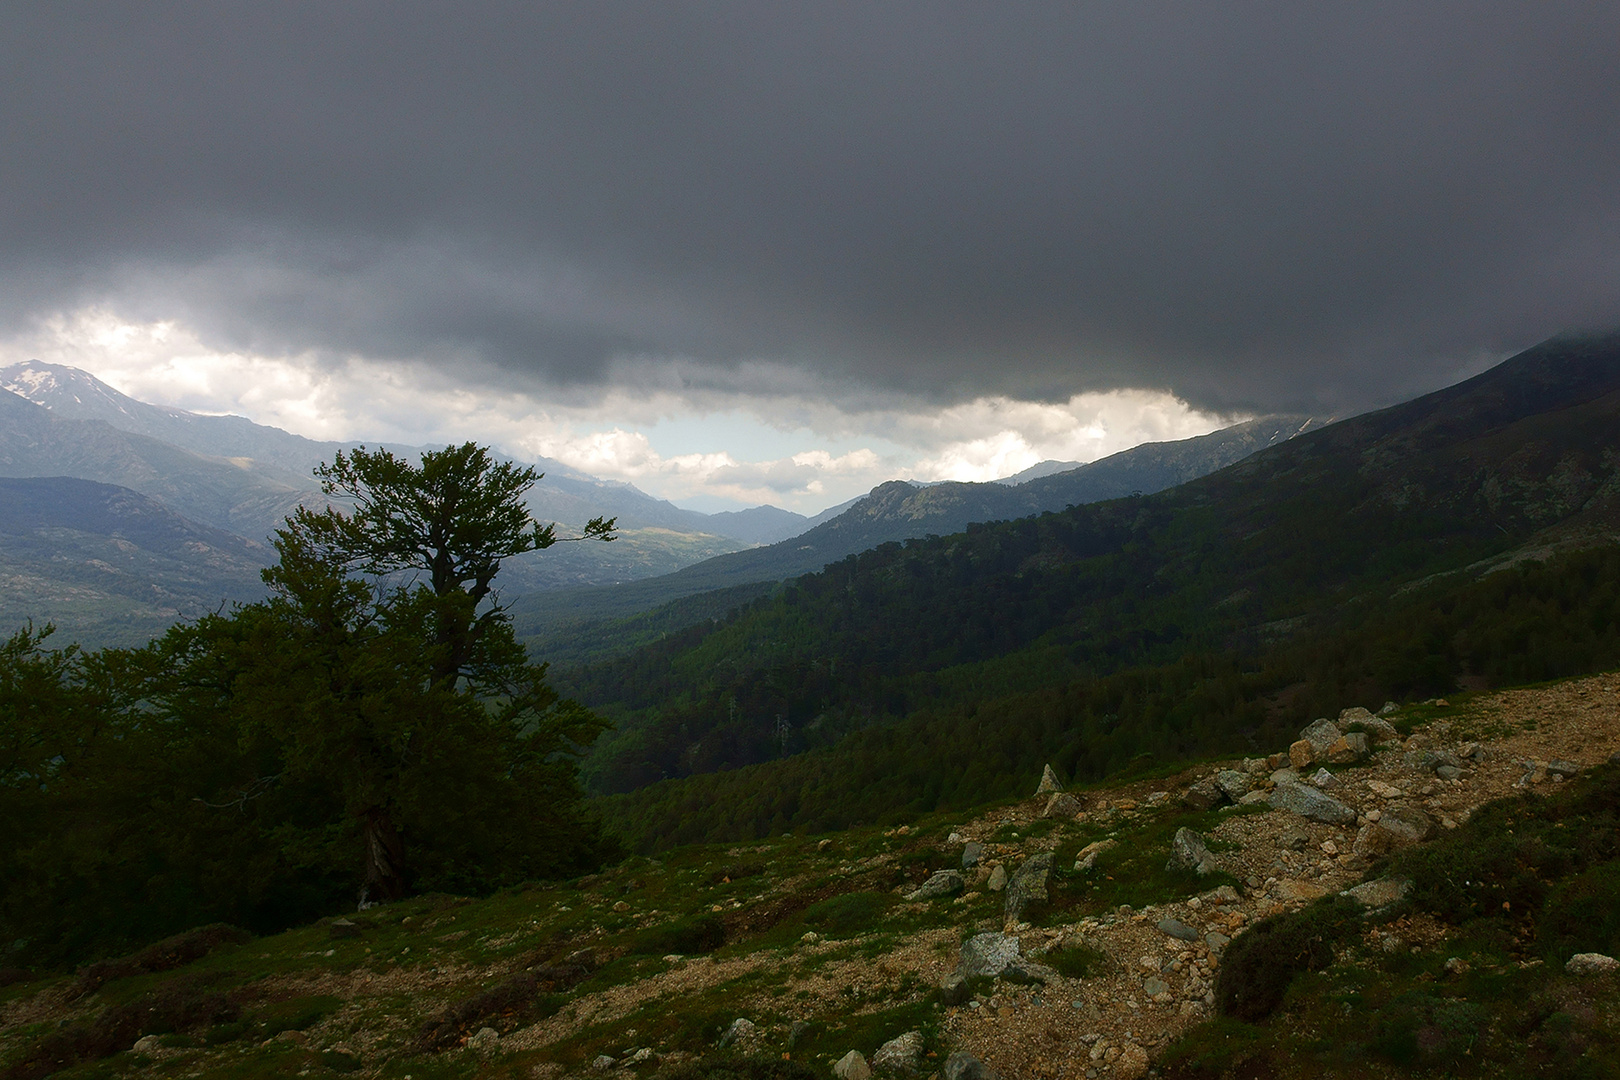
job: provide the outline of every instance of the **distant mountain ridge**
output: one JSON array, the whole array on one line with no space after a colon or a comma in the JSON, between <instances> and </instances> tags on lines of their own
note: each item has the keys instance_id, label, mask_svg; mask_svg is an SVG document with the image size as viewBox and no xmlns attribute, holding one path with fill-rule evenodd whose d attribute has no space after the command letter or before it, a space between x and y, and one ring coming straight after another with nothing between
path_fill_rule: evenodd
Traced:
<instances>
[{"instance_id":1,"label":"distant mountain ridge","mask_svg":"<svg viewBox=\"0 0 1620 1080\"><path fill-rule=\"evenodd\" d=\"M233 460L205 456L157 439L116 428L102 420L66 418L13 393L0 391L0 477L33 477L70 476L132 489L195 521L255 540L264 540L274 526L303 501L322 498L312 480L304 480L276 466L245 459Z\"/></svg>"},{"instance_id":2,"label":"distant mountain ridge","mask_svg":"<svg viewBox=\"0 0 1620 1080\"><path fill-rule=\"evenodd\" d=\"M229 459L250 458L262 472L266 466L282 471L277 478L297 488L313 491L312 469L357 443L314 440L236 416L214 416L146 403L125 395L81 369L34 360L0 369L0 387L43 407L59 419L100 421L118 430L159 440L200 455ZM797 534L809 525L806 516L769 506L711 515L682 509L627 484L599 480L552 459L540 459L537 464L545 476L531 493L530 507L537 518L579 525L596 516L618 517L625 529L656 528L729 537L748 543L767 543ZM368 439L369 446L386 446L401 453L419 453L422 447Z\"/></svg>"},{"instance_id":3,"label":"distant mountain ridge","mask_svg":"<svg viewBox=\"0 0 1620 1080\"><path fill-rule=\"evenodd\" d=\"M226 531L193 522L160 503L127 488L69 477L0 478L0 626L6 634L31 620L36 626L55 622L61 629L60 644L87 639L99 644L139 644L180 618L197 617L229 601L254 599L264 592L258 571L273 559L269 548Z\"/></svg>"},{"instance_id":4,"label":"distant mountain ridge","mask_svg":"<svg viewBox=\"0 0 1620 1080\"><path fill-rule=\"evenodd\" d=\"M1213 472L1326 422L1313 417L1289 415L1257 419L1193 439L1144 444L1089 464L1019 484L947 482L923 486L904 481L886 481L843 512L795 537L764 547L719 556L660 577L615 585L563 591L516 600L512 608L521 633L538 637L578 620L623 617L646 611L677 598L764 581L778 581L815 571L846 556L887 543L959 532L972 523L1019 518L1081 504L1137 494L1151 494Z\"/></svg>"}]
</instances>

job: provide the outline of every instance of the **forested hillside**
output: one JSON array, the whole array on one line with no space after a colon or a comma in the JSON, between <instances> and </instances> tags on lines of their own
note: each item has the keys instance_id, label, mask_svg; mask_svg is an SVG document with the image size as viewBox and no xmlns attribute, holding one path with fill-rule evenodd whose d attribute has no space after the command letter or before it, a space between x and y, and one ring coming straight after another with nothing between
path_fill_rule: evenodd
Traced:
<instances>
[{"instance_id":1,"label":"forested hillside","mask_svg":"<svg viewBox=\"0 0 1620 1080\"><path fill-rule=\"evenodd\" d=\"M1403 642L1371 671L1331 670L1274 652L1291 640L1331 654L1333 636L1385 610L1402 590L1442 574L1431 590L1412 591L1388 629L1366 631L1374 644L1423 624L1439 604L1462 604L1471 580L1494 561L1525 553L1601 543L1614 525L1620 421L1620 339L1551 341L1465 383L1403 405L1309 433L1211 476L1155 496L1109 502L862 553L741 609L730 619L698 625L621 659L567 674L565 683L619 724L589 764L597 790L624 792L656 780L737 768L824 746L866 728L864 750L839 748L838 761L865 769L884 739L915 748L945 713L968 715L999 700L998 731L1041 711L1044 754L1057 742L1083 747L1070 767L1094 776L1141 749L1193 753L1269 720L1285 725L1329 701L1262 700L1303 675L1251 677L1270 662L1280 673L1314 665L1314 693L1347 680L1437 693L1456 688L1456 678L1513 677L1439 641ZM927 794L890 780L863 814L910 804ZM970 766L998 778L1017 771L991 748ZM1154 694L1178 701L1174 715L1130 718ZM1582 618L1599 627L1614 615L1594 586ZM1198 695L1248 703L1220 721ZM951 735L940 746L964 753L976 740ZM1047 706L1012 696L1051 693ZM798 787L776 778L766 788Z\"/></svg>"},{"instance_id":2,"label":"forested hillside","mask_svg":"<svg viewBox=\"0 0 1620 1080\"><path fill-rule=\"evenodd\" d=\"M1274 416L1249 421L1199 437L1175 441L1143 444L1088 464L1018 484L946 482L925 485L897 480L883 483L849 507L786 541L710 559L661 577L523 598L514 603L513 613L520 634L547 656L559 649L575 651L580 633L595 636L605 622L639 614L681 597L792 578L884 544L960 532L972 523L1026 517L1071 506L1136 494L1153 493L1208 474L1320 424L1314 417Z\"/></svg>"}]
</instances>

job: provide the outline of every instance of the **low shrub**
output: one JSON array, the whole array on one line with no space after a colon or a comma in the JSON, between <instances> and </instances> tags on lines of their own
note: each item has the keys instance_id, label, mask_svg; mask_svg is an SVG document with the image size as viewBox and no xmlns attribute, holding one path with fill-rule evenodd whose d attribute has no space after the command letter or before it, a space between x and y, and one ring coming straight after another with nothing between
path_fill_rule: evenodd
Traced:
<instances>
[{"instance_id":1,"label":"low shrub","mask_svg":"<svg viewBox=\"0 0 1620 1080\"><path fill-rule=\"evenodd\" d=\"M876 927L896 899L892 894L868 891L848 893L823 900L805 909L803 919L806 924L823 933L840 936L854 935Z\"/></svg>"},{"instance_id":2,"label":"low shrub","mask_svg":"<svg viewBox=\"0 0 1620 1080\"><path fill-rule=\"evenodd\" d=\"M1041 961L1065 976L1071 978L1087 978L1102 973L1107 967L1107 956L1099 950L1085 946L1076 946L1057 949L1042 956Z\"/></svg>"},{"instance_id":3,"label":"low shrub","mask_svg":"<svg viewBox=\"0 0 1620 1080\"><path fill-rule=\"evenodd\" d=\"M102 1059L130 1048L140 1038L149 1034L196 1031L238 1020L241 1008L230 996L211 988L219 979L218 975L211 977L178 977L131 1001L106 1008L89 1024L79 1024L48 1034L26 1050L4 1073L4 1080L36 1080L79 1063Z\"/></svg>"},{"instance_id":4,"label":"low shrub","mask_svg":"<svg viewBox=\"0 0 1620 1080\"><path fill-rule=\"evenodd\" d=\"M636 940L632 951L646 955L680 954L689 955L710 953L721 947L726 941L726 929L724 923L712 914L706 913L647 930Z\"/></svg>"},{"instance_id":5,"label":"low shrub","mask_svg":"<svg viewBox=\"0 0 1620 1080\"><path fill-rule=\"evenodd\" d=\"M1620 907L1615 901L1620 895L1620 861L1611 861L1591 868L1578 875L1559 883L1551 892L1540 921L1539 930L1551 959L1561 965L1577 952L1598 952L1613 955L1620 951Z\"/></svg>"},{"instance_id":6,"label":"low shrub","mask_svg":"<svg viewBox=\"0 0 1620 1080\"><path fill-rule=\"evenodd\" d=\"M1251 1023L1265 1018L1280 1005L1296 973L1321 969L1333 961L1333 946L1351 935L1358 926L1361 907L1355 900L1337 896L1322 899L1299 911L1265 919L1230 943L1223 958L1215 984L1216 1004L1220 1015Z\"/></svg>"},{"instance_id":7,"label":"low shrub","mask_svg":"<svg viewBox=\"0 0 1620 1080\"><path fill-rule=\"evenodd\" d=\"M203 958L221 946L244 943L254 937L249 932L227 924L217 923L195 928L155 943L127 956L92 963L78 972L73 988L73 996L78 997L92 993L108 982L132 976L173 970Z\"/></svg>"}]
</instances>

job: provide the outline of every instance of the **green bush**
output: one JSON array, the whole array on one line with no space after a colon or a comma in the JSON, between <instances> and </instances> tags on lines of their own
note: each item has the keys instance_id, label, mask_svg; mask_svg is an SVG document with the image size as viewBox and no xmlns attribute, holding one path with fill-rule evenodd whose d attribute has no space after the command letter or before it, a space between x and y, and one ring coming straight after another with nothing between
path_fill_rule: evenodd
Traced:
<instances>
[{"instance_id":1,"label":"green bush","mask_svg":"<svg viewBox=\"0 0 1620 1080\"><path fill-rule=\"evenodd\" d=\"M1552 958L1561 964L1577 952L1600 952L1612 955L1620 950L1620 906L1615 903L1620 894L1620 861L1611 861L1594 867L1557 885L1548 900L1539 930Z\"/></svg>"},{"instance_id":2,"label":"green bush","mask_svg":"<svg viewBox=\"0 0 1620 1080\"><path fill-rule=\"evenodd\" d=\"M892 894L866 891L849 893L823 900L806 909L803 916L806 924L824 933L840 936L854 935L876 927L884 914L896 901Z\"/></svg>"},{"instance_id":3,"label":"green bush","mask_svg":"<svg viewBox=\"0 0 1620 1080\"><path fill-rule=\"evenodd\" d=\"M1107 956L1100 951L1086 946L1077 946L1058 949L1044 955L1041 960L1064 976L1071 978L1087 978L1101 973L1107 967Z\"/></svg>"},{"instance_id":4,"label":"green bush","mask_svg":"<svg viewBox=\"0 0 1620 1080\"><path fill-rule=\"evenodd\" d=\"M686 955L711 953L725 944L726 934L724 923L712 914L702 914L646 931L636 943L634 951L642 954L659 955L672 953Z\"/></svg>"},{"instance_id":5,"label":"green bush","mask_svg":"<svg viewBox=\"0 0 1620 1080\"><path fill-rule=\"evenodd\" d=\"M1420 993L1406 993L1388 1003L1373 1019L1369 1049L1376 1056L1404 1068L1419 1065L1430 1067L1452 1064L1469 1055L1489 1027L1490 1015L1486 1009L1475 1003L1435 997Z\"/></svg>"},{"instance_id":6,"label":"green bush","mask_svg":"<svg viewBox=\"0 0 1620 1080\"><path fill-rule=\"evenodd\" d=\"M1252 1023L1264 1018L1280 1005L1295 975L1307 970L1319 970L1333 961L1333 945L1349 936L1357 925L1361 906L1355 901L1344 897L1327 897L1297 912L1264 919L1231 943L1222 961L1215 987L1217 1009L1221 1015Z\"/></svg>"}]
</instances>

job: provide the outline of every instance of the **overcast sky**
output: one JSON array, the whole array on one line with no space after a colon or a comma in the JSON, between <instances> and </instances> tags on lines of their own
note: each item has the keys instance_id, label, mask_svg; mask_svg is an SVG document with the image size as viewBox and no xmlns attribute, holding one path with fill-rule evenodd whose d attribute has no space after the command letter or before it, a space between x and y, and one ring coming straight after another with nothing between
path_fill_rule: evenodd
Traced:
<instances>
[{"instance_id":1,"label":"overcast sky","mask_svg":"<svg viewBox=\"0 0 1620 1080\"><path fill-rule=\"evenodd\" d=\"M1620 326L1620 8L1615 4L899 4L209 3L10 5L0 22L0 357L76 362L132 393L333 437L493 440L512 451L546 455L705 508L765 501L812 511L893 476L989 478L1049 457L1085 460L1145 439L1194 435L1241 416L1285 410L1343 415L1441 386L1556 332Z\"/></svg>"}]
</instances>

